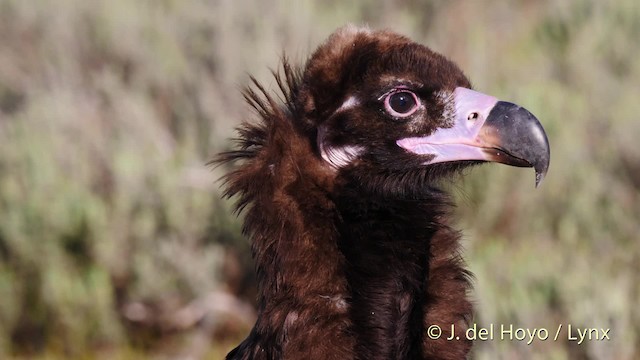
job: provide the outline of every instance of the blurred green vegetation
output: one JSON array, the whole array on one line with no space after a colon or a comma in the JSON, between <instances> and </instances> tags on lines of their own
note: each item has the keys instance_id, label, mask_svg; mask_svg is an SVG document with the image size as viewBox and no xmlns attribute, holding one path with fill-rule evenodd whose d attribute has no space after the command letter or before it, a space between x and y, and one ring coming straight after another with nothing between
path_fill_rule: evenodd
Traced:
<instances>
[{"instance_id":1,"label":"blurred green vegetation","mask_svg":"<svg viewBox=\"0 0 640 360\"><path fill-rule=\"evenodd\" d=\"M552 144L552 164L546 181L534 192L532 171L490 165L474 170L451 189L458 197L458 222L465 235L466 258L477 278L474 293L478 325L511 324L520 328L548 328L551 336L560 323L583 327L611 328L610 341L578 344L566 341L477 341L474 359L640 359L640 84L640 3L635 0L462 1L458 0L333 1L79 0L0 0L0 358L80 359L219 358L245 333L251 322L252 278L248 247L226 202L220 201L217 180L224 169L210 170L204 163L227 145L234 125L251 115L238 92L251 73L273 89L269 68L276 68L283 50L299 63L332 31L347 22L394 29L449 56L463 68L479 90L524 105L542 120Z\"/></svg>"}]
</instances>

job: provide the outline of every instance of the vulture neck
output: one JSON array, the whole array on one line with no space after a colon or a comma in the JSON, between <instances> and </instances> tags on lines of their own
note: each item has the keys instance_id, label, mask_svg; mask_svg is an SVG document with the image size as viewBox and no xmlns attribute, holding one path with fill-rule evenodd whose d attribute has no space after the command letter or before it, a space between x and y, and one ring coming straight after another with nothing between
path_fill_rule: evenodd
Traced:
<instances>
[{"instance_id":1,"label":"vulture neck","mask_svg":"<svg viewBox=\"0 0 640 360\"><path fill-rule=\"evenodd\" d=\"M356 338L356 352L361 359L423 359L429 350L423 348L426 320L430 318L427 312L439 308L446 309L445 304L437 305L443 289L431 286L430 273L434 265L441 266L444 259L451 259L451 253L456 254L458 244L456 235L442 222L448 203L443 193L434 189L415 197L374 193L352 181L337 189L336 206L340 215L339 236L339 246L346 260L345 274L350 288L350 312ZM458 288L463 298L466 291Z\"/></svg>"}]
</instances>

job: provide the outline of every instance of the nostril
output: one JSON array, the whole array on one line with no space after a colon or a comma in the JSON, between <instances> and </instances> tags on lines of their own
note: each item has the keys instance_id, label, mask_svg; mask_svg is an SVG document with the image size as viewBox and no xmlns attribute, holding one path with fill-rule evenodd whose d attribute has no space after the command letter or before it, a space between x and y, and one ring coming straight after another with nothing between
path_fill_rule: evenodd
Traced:
<instances>
[{"instance_id":1,"label":"nostril","mask_svg":"<svg viewBox=\"0 0 640 360\"><path fill-rule=\"evenodd\" d=\"M468 115L468 120L470 121L474 121L478 120L479 116L479 113L477 112L473 112Z\"/></svg>"}]
</instances>

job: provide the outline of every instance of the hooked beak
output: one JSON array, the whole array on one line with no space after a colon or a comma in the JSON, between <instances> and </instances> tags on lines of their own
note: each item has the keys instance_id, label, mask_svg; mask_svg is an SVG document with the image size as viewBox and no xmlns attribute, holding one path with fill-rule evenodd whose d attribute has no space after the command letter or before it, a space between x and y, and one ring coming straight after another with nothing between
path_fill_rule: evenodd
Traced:
<instances>
[{"instance_id":1,"label":"hooked beak","mask_svg":"<svg viewBox=\"0 0 640 360\"><path fill-rule=\"evenodd\" d=\"M396 143L406 150L419 155L432 155L424 164L431 164L456 161L475 160L496 162L521 167L534 167L536 174L536 188L547 173L550 159L550 150L547 137L541 124L529 111L521 107L466 88L459 87L454 90L455 114L452 126L438 129L428 136L399 139Z\"/></svg>"}]
</instances>

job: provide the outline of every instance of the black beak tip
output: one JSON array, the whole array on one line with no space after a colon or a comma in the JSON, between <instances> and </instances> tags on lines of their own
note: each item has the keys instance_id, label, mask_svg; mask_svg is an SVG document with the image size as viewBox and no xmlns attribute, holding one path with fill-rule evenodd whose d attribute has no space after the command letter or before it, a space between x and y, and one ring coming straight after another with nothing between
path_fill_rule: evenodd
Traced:
<instances>
[{"instance_id":1,"label":"black beak tip","mask_svg":"<svg viewBox=\"0 0 640 360\"><path fill-rule=\"evenodd\" d=\"M536 176L535 183L535 187L538 188L540 184L547 174L550 162L550 148L547 136L538 120L526 110L522 109L527 112L532 119L530 122L531 140L529 144L527 144L530 148L530 157L532 160L532 167L534 168Z\"/></svg>"},{"instance_id":2,"label":"black beak tip","mask_svg":"<svg viewBox=\"0 0 640 360\"><path fill-rule=\"evenodd\" d=\"M544 178L545 178L546 174L546 169L545 169L541 171L540 169L535 169L536 174L535 177L535 187L538 188Z\"/></svg>"},{"instance_id":3,"label":"black beak tip","mask_svg":"<svg viewBox=\"0 0 640 360\"><path fill-rule=\"evenodd\" d=\"M494 106L488 118L486 124L496 129L496 133L500 141L502 149L514 157L520 159L522 165L515 166L529 166L534 168L536 175L535 184L537 188L545 177L549 166L550 158L550 148L547 136L541 124L536 117L527 110L515 104L501 101Z\"/></svg>"}]
</instances>

